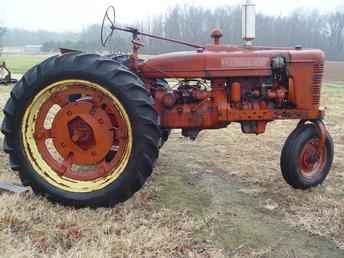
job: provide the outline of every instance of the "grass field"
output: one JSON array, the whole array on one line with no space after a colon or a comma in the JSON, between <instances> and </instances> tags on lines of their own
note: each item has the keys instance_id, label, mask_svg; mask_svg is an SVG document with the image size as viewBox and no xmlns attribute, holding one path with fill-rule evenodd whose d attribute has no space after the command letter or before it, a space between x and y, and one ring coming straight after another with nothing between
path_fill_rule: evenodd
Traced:
<instances>
[{"instance_id":1,"label":"grass field","mask_svg":"<svg viewBox=\"0 0 344 258\"><path fill-rule=\"evenodd\" d=\"M5 60L7 67L13 72L11 73L22 74L26 72L29 68L36 64L41 62L49 56L47 55L27 55L8 54L4 54L0 56L0 63Z\"/></svg>"},{"instance_id":2,"label":"grass field","mask_svg":"<svg viewBox=\"0 0 344 258\"><path fill-rule=\"evenodd\" d=\"M325 68L325 75L324 80L331 83L344 84L344 75L343 70L344 72L344 62L327 62Z\"/></svg>"},{"instance_id":3,"label":"grass field","mask_svg":"<svg viewBox=\"0 0 344 258\"><path fill-rule=\"evenodd\" d=\"M241 133L238 125L232 125L227 129L203 131L197 140L193 142L181 137L178 130L174 131L169 140L160 152L160 157L148 184L129 201L112 209L81 209L77 210L52 204L29 193L23 196L4 193L0 195L0 257L188 257L237 257L292 258L319 257L340 258L344 257L344 94L344 87L335 79L328 77L332 83L323 88L322 105L328 106L326 121L335 143L335 158L331 173L322 186L306 191L294 190L285 183L280 173L279 159L284 140L295 127L296 122L277 121L270 124L265 134L261 136L246 135ZM6 154L0 151L0 180L19 182L14 172L10 171ZM0 87L0 107L3 107L12 87Z\"/></svg>"}]
</instances>

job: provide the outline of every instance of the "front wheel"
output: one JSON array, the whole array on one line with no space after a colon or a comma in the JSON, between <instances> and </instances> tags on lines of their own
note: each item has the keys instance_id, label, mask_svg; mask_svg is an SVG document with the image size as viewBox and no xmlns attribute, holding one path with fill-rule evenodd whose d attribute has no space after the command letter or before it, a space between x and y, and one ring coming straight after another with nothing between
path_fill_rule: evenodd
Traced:
<instances>
[{"instance_id":1,"label":"front wheel","mask_svg":"<svg viewBox=\"0 0 344 258\"><path fill-rule=\"evenodd\" d=\"M332 164L334 153L333 141L330 135L327 133L324 145L321 147L319 143L320 137L318 128L313 124L306 124L296 128L289 136L283 148L281 158L281 166L282 174L287 183L293 187L299 189L306 189L317 186L323 182L327 176L330 170Z\"/></svg>"},{"instance_id":2,"label":"front wheel","mask_svg":"<svg viewBox=\"0 0 344 258\"><path fill-rule=\"evenodd\" d=\"M151 174L154 161L158 156L159 132L157 116L150 96L143 86L142 81L124 67L115 62L96 55L73 53L50 58L27 72L14 88L4 110L5 114L2 131L5 135L4 150L9 154L12 168L18 171L23 184L31 186L35 193L43 195L54 201L73 206L109 206L126 200L142 187L147 178Z\"/></svg>"}]
</instances>

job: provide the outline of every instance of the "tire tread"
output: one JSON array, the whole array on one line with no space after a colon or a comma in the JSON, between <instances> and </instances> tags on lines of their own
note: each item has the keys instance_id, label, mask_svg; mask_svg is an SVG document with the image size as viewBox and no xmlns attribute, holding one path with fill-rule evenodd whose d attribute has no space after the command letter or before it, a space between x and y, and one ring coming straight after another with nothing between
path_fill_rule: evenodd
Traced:
<instances>
[{"instance_id":1,"label":"tire tread","mask_svg":"<svg viewBox=\"0 0 344 258\"><path fill-rule=\"evenodd\" d=\"M19 171L19 177L24 185L31 186L34 192L45 196L52 201L79 207L88 206L94 207L105 206L112 206L119 202L125 201L141 188L152 171L154 162L158 157L159 130L156 111L153 106L150 95L144 87L143 82L134 74L125 67L117 62L97 55L75 52L51 57L30 69L14 87L4 109L5 117L2 124L1 130L4 135L3 148L5 152L9 154L10 165L13 170ZM103 196L96 196L84 199L65 194L48 187L40 181L34 171L29 171L25 156L22 151L20 136L20 121L19 116L23 116L23 110L19 110L16 103L26 102L33 98L40 89L62 77L68 78L69 74L79 74L108 88L112 93L117 92L125 101L124 106L127 110L131 121L136 126L140 124L140 128L133 128L134 142L133 149L139 146L145 150L141 157L130 161L126 169L125 175L111 184L119 190L117 194L112 190L103 191Z\"/></svg>"}]
</instances>

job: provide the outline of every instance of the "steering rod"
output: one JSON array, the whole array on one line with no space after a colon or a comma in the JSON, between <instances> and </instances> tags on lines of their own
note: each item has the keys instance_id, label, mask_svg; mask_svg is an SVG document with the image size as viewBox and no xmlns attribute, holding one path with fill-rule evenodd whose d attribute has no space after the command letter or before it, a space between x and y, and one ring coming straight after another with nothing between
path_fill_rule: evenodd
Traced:
<instances>
[{"instance_id":1,"label":"steering rod","mask_svg":"<svg viewBox=\"0 0 344 258\"><path fill-rule=\"evenodd\" d=\"M175 43L184 45L195 48L199 48L204 49L204 46L187 42L179 40L173 39L166 37L159 36L147 33L141 32L135 28L129 27L120 27L112 25L111 28L111 30L116 30L133 33L133 34L137 36L140 35L156 39L161 40L167 41Z\"/></svg>"}]
</instances>

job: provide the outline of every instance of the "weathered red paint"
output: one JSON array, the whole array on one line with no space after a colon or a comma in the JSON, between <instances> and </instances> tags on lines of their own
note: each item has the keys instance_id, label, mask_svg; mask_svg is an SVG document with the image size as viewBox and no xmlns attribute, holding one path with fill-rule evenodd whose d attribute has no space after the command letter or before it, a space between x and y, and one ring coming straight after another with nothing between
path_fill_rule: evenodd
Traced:
<instances>
[{"instance_id":1,"label":"weathered red paint","mask_svg":"<svg viewBox=\"0 0 344 258\"><path fill-rule=\"evenodd\" d=\"M257 133L263 133L268 122L279 119L318 120L324 118L324 112L320 107L320 95L325 56L321 50L315 49L289 48L260 47L227 45L221 44L220 39L223 33L218 29L214 29L211 34L214 43L203 46L143 33L130 28L126 29L116 27L116 29L133 33L133 50L130 61L130 69L142 78L147 89L152 95L155 100L155 107L159 115L161 126L165 128L181 128L214 129L224 127L233 122L240 122L251 121L255 122L254 130L244 132ZM139 48L143 46L138 37L140 35L147 36L188 45L197 48L192 51L163 54L151 57L140 63L138 57ZM211 86L211 90L207 91L193 88L191 95L195 101L191 103L181 103L175 90L168 90L154 87L155 79L196 79L207 80ZM272 59L277 56L283 57L287 63L287 82L283 85L274 84L266 93L266 99L262 99L261 92L250 79L268 78L273 75L272 66ZM242 97L248 92L258 100L247 101ZM271 102L281 106L286 100L290 103L290 107L271 107Z\"/></svg>"},{"instance_id":2,"label":"weathered red paint","mask_svg":"<svg viewBox=\"0 0 344 258\"><path fill-rule=\"evenodd\" d=\"M47 163L60 175L75 180L88 181L103 177L110 173L121 161L120 159L125 149L127 142L125 135L128 129L124 120L110 99L97 91L86 88L80 85L74 85L67 89L53 94L44 102L38 114L34 138L37 144L39 151ZM55 115L51 129L45 129L45 124L48 114L56 103L62 108ZM47 139L52 139L52 143L59 154L61 160L53 153L50 152L46 143ZM81 166L85 166L97 164L95 168L91 167L84 171L79 171L71 169L73 164ZM73 101L69 97L82 92L85 97L84 101ZM114 151L113 159L107 159L110 150ZM86 98L92 98L92 102L88 102Z\"/></svg>"},{"instance_id":3,"label":"weathered red paint","mask_svg":"<svg viewBox=\"0 0 344 258\"><path fill-rule=\"evenodd\" d=\"M321 80L325 55L321 50L312 49L274 48L221 45L219 41L219 31L214 30L212 34L215 44L207 45L203 48L193 51L164 54L149 58L137 67L137 71L146 82L159 78L181 78L185 79L200 78L210 81L212 90L204 94L201 103L181 104L172 104L172 99L161 92L155 95L156 107L161 119L161 126L168 128L197 128L206 129L227 126L230 122L253 121L264 121L264 127L262 122L257 123L255 134L263 133L267 122L277 119L303 119L314 120L323 118L324 113L319 106ZM291 108L283 109L270 109L268 101L263 101L248 103L241 103L240 83L234 80L238 78L264 78L272 75L271 62L272 58L279 55L284 57L288 63L288 85L277 86L267 92L268 99L280 103L287 100L295 106ZM226 81L233 81L230 93L227 90ZM196 100L201 94L196 91L194 95ZM252 94L259 96L259 92L251 90ZM150 83L146 83L148 89L150 90ZM170 103L166 105L168 97ZM161 106L161 102L166 103Z\"/></svg>"},{"instance_id":4,"label":"weathered red paint","mask_svg":"<svg viewBox=\"0 0 344 258\"><path fill-rule=\"evenodd\" d=\"M321 146L320 140L317 138L315 138L308 141L303 148L299 156L299 160L300 172L304 177L309 178L310 178L318 174L322 170L325 165L327 161L327 158L326 149L325 145Z\"/></svg>"}]
</instances>

